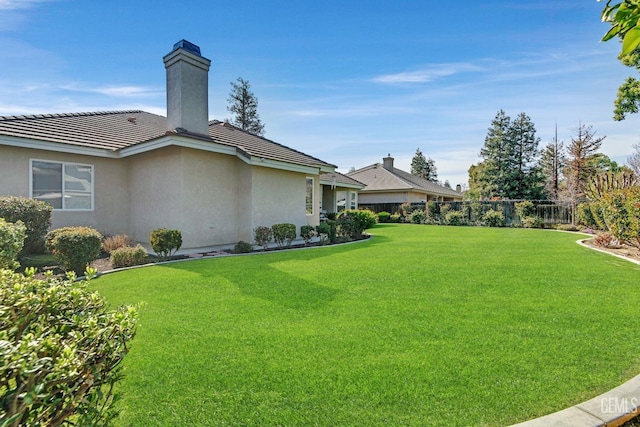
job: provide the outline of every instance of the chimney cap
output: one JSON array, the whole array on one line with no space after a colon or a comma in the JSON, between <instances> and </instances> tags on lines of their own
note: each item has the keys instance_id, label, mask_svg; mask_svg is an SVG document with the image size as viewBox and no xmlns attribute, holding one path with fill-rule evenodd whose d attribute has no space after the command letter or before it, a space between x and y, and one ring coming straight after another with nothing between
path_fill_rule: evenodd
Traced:
<instances>
[{"instance_id":1,"label":"chimney cap","mask_svg":"<svg viewBox=\"0 0 640 427\"><path fill-rule=\"evenodd\" d=\"M199 46L196 45L184 39L181 40L174 44L173 49L174 50L180 49L180 48L198 56L201 56L201 52Z\"/></svg>"}]
</instances>

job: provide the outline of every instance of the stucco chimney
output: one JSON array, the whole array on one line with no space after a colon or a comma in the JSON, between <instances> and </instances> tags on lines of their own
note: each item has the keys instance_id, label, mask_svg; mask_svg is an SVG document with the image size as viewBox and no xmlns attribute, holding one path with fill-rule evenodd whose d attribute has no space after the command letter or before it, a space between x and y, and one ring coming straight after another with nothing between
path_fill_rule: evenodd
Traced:
<instances>
[{"instance_id":1,"label":"stucco chimney","mask_svg":"<svg viewBox=\"0 0 640 427\"><path fill-rule=\"evenodd\" d=\"M456 187L456 192L462 192L462 189L461 184L457 184Z\"/></svg>"},{"instance_id":2,"label":"stucco chimney","mask_svg":"<svg viewBox=\"0 0 640 427\"><path fill-rule=\"evenodd\" d=\"M181 128L193 133L208 135L208 73L211 61L201 56L199 47L185 40L181 40L175 44L172 51L163 58L166 70L167 88L167 130L173 130L177 128Z\"/></svg>"},{"instance_id":3,"label":"stucco chimney","mask_svg":"<svg viewBox=\"0 0 640 427\"><path fill-rule=\"evenodd\" d=\"M389 155L391 154L388 154L388 156L383 158L383 165L384 169L391 171L393 171L394 167L394 158Z\"/></svg>"}]
</instances>

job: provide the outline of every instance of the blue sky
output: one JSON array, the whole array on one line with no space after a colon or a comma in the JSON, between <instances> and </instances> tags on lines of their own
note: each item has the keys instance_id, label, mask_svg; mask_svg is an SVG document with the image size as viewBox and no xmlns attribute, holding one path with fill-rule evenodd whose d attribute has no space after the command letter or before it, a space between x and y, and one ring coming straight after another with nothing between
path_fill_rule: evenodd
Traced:
<instances>
[{"instance_id":1,"label":"blue sky","mask_svg":"<svg viewBox=\"0 0 640 427\"><path fill-rule=\"evenodd\" d=\"M434 2L430 1L327 0L323 2L183 0L179 2L150 1L24 0L0 0L0 115L139 109L165 115L165 71L161 58L172 49L174 43L184 38L200 46L203 56L213 60L209 78L209 113L212 120L231 117L226 109L230 83L240 76L249 81L259 101L259 112L266 127L266 137L335 164L344 172L378 162L390 152L397 167L407 170L417 148L436 161L439 180L466 184L468 166L479 161L478 155L491 122L499 108L512 117L523 111L533 119L542 146L552 139L557 122L559 139L568 142L579 121L593 126L599 136L607 135L601 151L622 164L640 140L640 116L634 114L621 123L612 121L613 98L624 78L636 73L617 62L618 42L599 42L608 27L599 20L603 4L593 0L543 0Z\"/></svg>"}]
</instances>

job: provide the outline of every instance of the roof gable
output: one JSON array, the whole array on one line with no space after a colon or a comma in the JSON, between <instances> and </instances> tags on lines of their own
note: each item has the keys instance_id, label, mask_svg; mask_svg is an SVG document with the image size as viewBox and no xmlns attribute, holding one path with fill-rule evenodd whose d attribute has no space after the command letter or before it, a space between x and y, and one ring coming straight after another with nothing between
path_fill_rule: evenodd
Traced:
<instances>
[{"instance_id":1,"label":"roof gable","mask_svg":"<svg viewBox=\"0 0 640 427\"><path fill-rule=\"evenodd\" d=\"M382 164L378 163L348 173L347 176L354 178L366 185L364 191L407 191L411 190L444 196L461 198L462 194L458 192L396 168L389 170L384 168Z\"/></svg>"}]
</instances>

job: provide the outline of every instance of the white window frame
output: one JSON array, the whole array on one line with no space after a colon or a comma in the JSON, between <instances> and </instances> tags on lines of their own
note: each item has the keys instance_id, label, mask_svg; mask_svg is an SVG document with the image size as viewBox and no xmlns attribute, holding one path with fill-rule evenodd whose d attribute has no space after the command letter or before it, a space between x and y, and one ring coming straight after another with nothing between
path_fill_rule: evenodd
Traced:
<instances>
[{"instance_id":1,"label":"white window frame","mask_svg":"<svg viewBox=\"0 0 640 427\"><path fill-rule=\"evenodd\" d=\"M315 205L314 198L315 200L315 179L312 177L306 177L305 182L305 211L306 215L310 215L308 216L314 215L315 211L314 207ZM308 194L307 195L307 190L309 187L309 181L311 181L311 196L310 205L311 209L309 213L307 200Z\"/></svg>"},{"instance_id":2,"label":"white window frame","mask_svg":"<svg viewBox=\"0 0 640 427\"><path fill-rule=\"evenodd\" d=\"M62 190L62 208L53 208L57 211L71 211L88 212L94 210L94 197L95 193L94 189L95 173L94 165L81 163L56 161L44 159L30 159L29 168L29 187L30 197L33 198L33 163L37 162L54 164L62 166L61 186ZM88 167L90 170L91 179L90 186L90 208L75 209L65 208L65 191L66 193L65 184L65 169L67 166L84 167Z\"/></svg>"}]
</instances>

